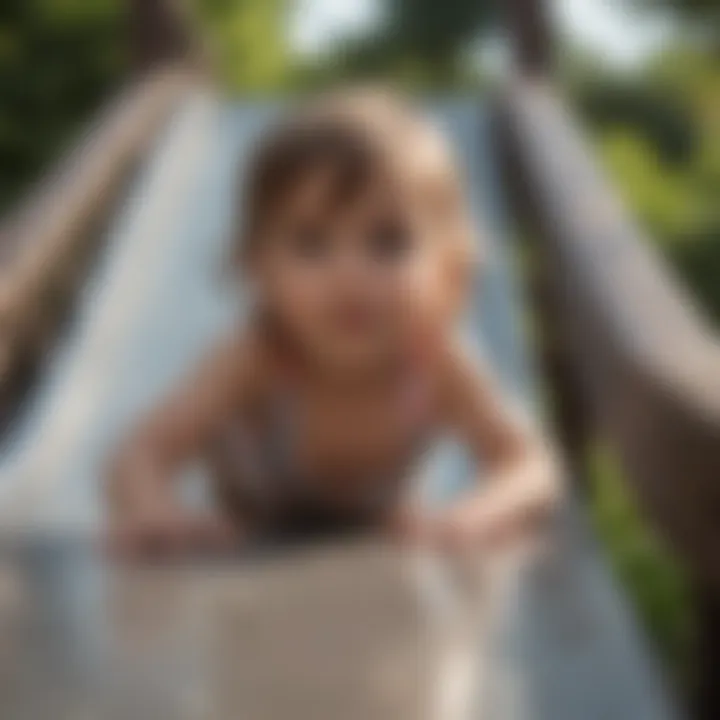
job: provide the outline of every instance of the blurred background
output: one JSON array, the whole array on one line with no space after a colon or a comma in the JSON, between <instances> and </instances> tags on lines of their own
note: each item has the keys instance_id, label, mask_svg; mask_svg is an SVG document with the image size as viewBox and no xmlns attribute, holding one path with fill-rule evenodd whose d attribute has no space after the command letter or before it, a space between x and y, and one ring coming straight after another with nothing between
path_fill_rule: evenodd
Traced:
<instances>
[{"instance_id":1,"label":"blurred background","mask_svg":"<svg viewBox=\"0 0 720 720\"><path fill-rule=\"evenodd\" d=\"M551 5L559 78L614 186L713 321L720 325L720 7L716 0L552 0ZM470 0L199 0L185 8L200 29L201 55L228 92L240 95L289 94L356 79L388 79L417 91L470 94L490 88L508 69L507 47L491 2ZM1 0L0 5L0 211L4 216L40 175L76 139L97 108L134 74L133 59L128 53L126 0ZM687 585L671 555L640 519L611 454L598 441L587 459L590 480L588 492L593 516L615 568L666 663L681 683L686 682L688 648L692 642L693 620Z\"/></svg>"}]
</instances>

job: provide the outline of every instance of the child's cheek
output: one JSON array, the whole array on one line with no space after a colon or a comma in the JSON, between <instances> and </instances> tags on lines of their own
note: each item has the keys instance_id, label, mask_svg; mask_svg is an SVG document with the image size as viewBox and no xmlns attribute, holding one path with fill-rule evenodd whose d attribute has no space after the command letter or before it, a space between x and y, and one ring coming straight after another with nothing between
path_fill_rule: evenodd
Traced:
<instances>
[{"instance_id":1,"label":"child's cheek","mask_svg":"<svg viewBox=\"0 0 720 720\"><path fill-rule=\"evenodd\" d=\"M278 263L266 277L264 285L267 303L273 312L292 332L304 334L315 325L322 306L325 289L321 278L316 277L317 273L307 269L289 264Z\"/></svg>"},{"instance_id":2,"label":"child's cheek","mask_svg":"<svg viewBox=\"0 0 720 720\"><path fill-rule=\"evenodd\" d=\"M447 321L447 288L437 263L428 261L416 265L405 286L404 297L408 316L414 325L420 325L423 329Z\"/></svg>"}]
</instances>

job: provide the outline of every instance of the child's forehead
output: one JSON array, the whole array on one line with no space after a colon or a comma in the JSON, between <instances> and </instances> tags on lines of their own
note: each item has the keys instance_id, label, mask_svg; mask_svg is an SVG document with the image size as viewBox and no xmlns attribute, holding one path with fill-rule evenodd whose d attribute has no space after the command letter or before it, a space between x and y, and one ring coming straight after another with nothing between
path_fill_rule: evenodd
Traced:
<instances>
[{"instance_id":1,"label":"child's forehead","mask_svg":"<svg viewBox=\"0 0 720 720\"><path fill-rule=\"evenodd\" d=\"M319 222L332 222L340 218L359 218L369 215L405 215L409 210L409 196L403 192L402 186L392 174L380 168L364 177L355 184L349 183L333 164L317 165L301 177L285 195L276 209L281 219L313 220Z\"/></svg>"},{"instance_id":2,"label":"child's forehead","mask_svg":"<svg viewBox=\"0 0 720 720\"><path fill-rule=\"evenodd\" d=\"M448 205L457 187L455 165L446 140L437 128L418 116L388 119L384 122L365 122L356 115L322 115L286 121L268 136L258 155L248 179L247 205L251 235L262 228L296 221L309 221L316 224L335 224L355 219L359 221L381 215L403 222L412 222L441 205Z\"/></svg>"}]
</instances>

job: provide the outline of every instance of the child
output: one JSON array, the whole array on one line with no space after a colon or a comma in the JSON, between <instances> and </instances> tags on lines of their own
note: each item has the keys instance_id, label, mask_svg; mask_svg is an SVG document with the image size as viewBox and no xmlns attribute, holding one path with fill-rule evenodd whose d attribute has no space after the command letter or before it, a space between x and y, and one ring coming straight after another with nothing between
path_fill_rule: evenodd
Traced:
<instances>
[{"instance_id":1,"label":"child","mask_svg":"<svg viewBox=\"0 0 720 720\"><path fill-rule=\"evenodd\" d=\"M251 166L234 260L255 296L249 323L213 350L189 378L135 430L118 455L111 478L111 513L115 539L131 550L170 550L232 542L244 535L292 535L353 528L388 529L412 540L466 547L489 541L550 506L556 492L556 473L546 446L506 408L485 372L458 347L452 326L470 283L472 254L470 227L458 179L446 146L432 128L397 99L373 92L349 92L320 99L280 124L267 136ZM449 428L483 461L488 481L438 511L417 507L411 500L410 472L424 445ZM202 518L183 509L173 490L173 479L186 461L205 457L213 471L218 513Z\"/></svg>"}]
</instances>

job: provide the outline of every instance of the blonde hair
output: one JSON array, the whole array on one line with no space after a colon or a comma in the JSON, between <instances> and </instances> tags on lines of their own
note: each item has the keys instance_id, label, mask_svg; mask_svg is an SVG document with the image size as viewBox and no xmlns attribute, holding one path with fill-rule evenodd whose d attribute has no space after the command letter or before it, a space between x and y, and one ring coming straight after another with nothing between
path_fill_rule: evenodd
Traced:
<instances>
[{"instance_id":1,"label":"blonde hair","mask_svg":"<svg viewBox=\"0 0 720 720\"><path fill-rule=\"evenodd\" d=\"M436 226L439 239L447 250L448 296L454 310L462 305L472 279L472 270L476 257L472 227L457 166L443 137L409 102L385 90L372 87L328 93L299 108L269 131L261 143L249 168L243 205L244 217L235 252L237 258L247 258L259 249L266 224L302 179L311 175L320 167L332 170L333 193L328 202L338 204L354 199L384 172L392 176L420 199L425 214Z\"/></svg>"}]
</instances>

